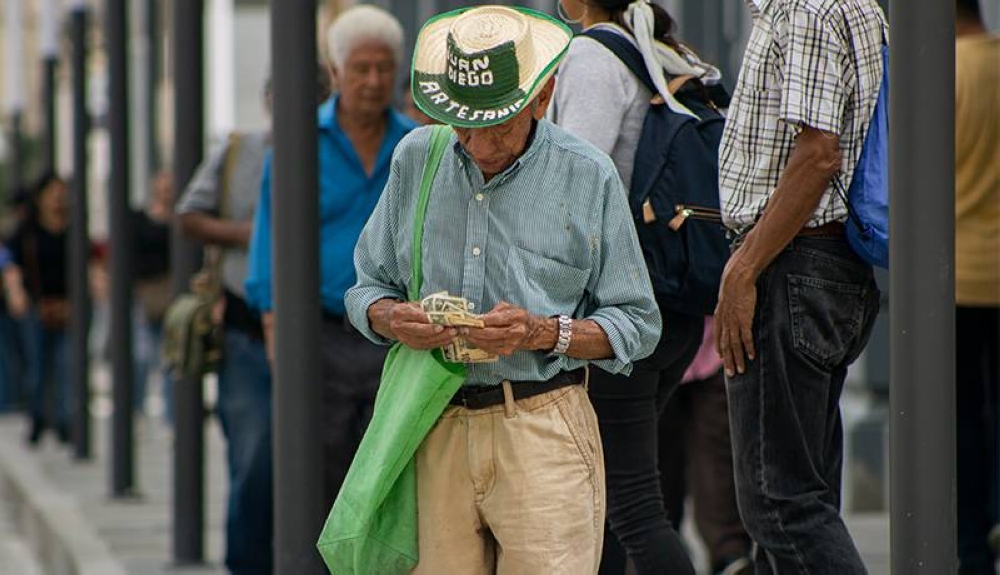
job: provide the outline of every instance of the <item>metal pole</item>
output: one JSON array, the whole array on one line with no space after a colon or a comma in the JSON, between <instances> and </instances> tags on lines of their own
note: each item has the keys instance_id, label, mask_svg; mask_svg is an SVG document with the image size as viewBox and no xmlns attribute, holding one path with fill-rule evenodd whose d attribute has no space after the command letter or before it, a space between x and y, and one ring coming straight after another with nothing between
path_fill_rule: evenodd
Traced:
<instances>
[{"instance_id":1,"label":"metal pole","mask_svg":"<svg viewBox=\"0 0 1000 575\"><path fill-rule=\"evenodd\" d=\"M891 187L891 279L890 286L891 338L891 556L893 573L911 575L954 575L957 564L955 488L956 450L954 316L954 109L955 5L953 0L896 0L890 3L890 20L893 24L890 75L891 144L890 149Z\"/></svg>"},{"instance_id":2,"label":"metal pole","mask_svg":"<svg viewBox=\"0 0 1000 575\"><path fill-rule=\"evenodd\" d=\"M127 0L106 0L105 18L109 81L108 129L110 137L110 154L111 162L109 194L111 276L110 330L113 395L111 493L114 498L134 496L134 453L132 407L133 368L132 355L132 323L131 319L132 299L132 241L129 193L130 184L128 111Z\"/></svg>"},{"instance_id":3,"label":"metal pole","mask_svg":"<svg viewBox=\"0 0 1000 575\"><path fill-rule=\"evenodd\" d=\"M21 193L25 184L24 177L24 164L22 125L22 114L20 110L10 112L9 119L8 144L9 148L8 155L9 160L8 165L8 178L9 194Z\"/></svg>"},{"instance_id":4,"label":"metal pole","mask_svg":"<svg viewBox=\"0 0 1000 575\"><path fill-rule=\"evenodd\" d=\"M158 99L158 83L160 71L161 40L160 29L160 3L156 0L146 0L146 33L148 40L148 55L145 70L145 80L147 84L148 98L146 102L147 108L148 135L150 141L147 160L150 171L155 174L160 169L159 136L158 124L159 120Z\"/></svg>"},{"instance_id":5,"label":"metal pole","mask_svg":"<svg viewBox=\"0 0 1000 575\"><path fill-rule=\"evenodd\" d=\"M88 460L91 456L90 423L89 407L90 399L90 372L88 342L91 312L88 282L89 241L88 222L88 166L87 141L90 123L86 102L86 76L88 7L84 1L75 6L71 14L72 53L73 149L73 178L70 239L70 294L72 305L70 354L76 400L75 409L74 456L79 460Z\"/></svg>"},{"instance_id":6,"label":"metal pole","mask_svg":"<svg viewBox=\"0 0 1000 575\"><path fill-rule=\"evenodd\" d=\"M179 565L202 564L204 560L204 417L202 382L200 377L174 380L175 431L173 515L173 561ZM185 188L202 160L204 131L204 84L203 57L204 5L202 0L175 0L173 20L174 79L175 83L174 142L174 172L177 192ZM171 243L171 260L174 290L178 294L187 291L190 278L200 266L200 251L197 245L185 239L175 220Z\"/></svg>"},{"instance_id":7,"label":"metal pole","mask_svg":"<svg viewBox=\"0 0 1000 575\"><path fill-rule=\"evenodd\" d=\"M42 61L43 73L43 103L45 114L43 165L46 170L56 171L55 155L56 151L56 112L55 108L56 88L56 71L57 61L55 57L47 57Z\"/></svg>"},{"instance_id":8,"label":"metal pole","mask_svg":"<svg viewBox=\"0 0 1000 575\"><path fill-rule=\"evenodd\" d=\"M282 201L273 203L275 326L274 405L275 504L275 562L277 575L327 574L315 546L327 512L321 472L317 465L323 457L318 431L319 347L319 267L317 130L314 107L301 104L314 100L316 89L316 15L314 2L271 2L272 55L274 88L274 145L272 190L282 190Z\"/></svg>"},{"instance_id":9,"label":"metal pole","mask_svg":"<svg viewBox=\"0 0 1000 575\"><path fill-rule=\"evenodd\" d=\"M58 8L56 0L42 0L40 10L40 44L42 59L42 94L45 120L43 150L43 165L46 170L56 171L55 155L56 151L56 69L58 60L58 46L57 31L59 19Z\"/></svg>"}]
</instances>

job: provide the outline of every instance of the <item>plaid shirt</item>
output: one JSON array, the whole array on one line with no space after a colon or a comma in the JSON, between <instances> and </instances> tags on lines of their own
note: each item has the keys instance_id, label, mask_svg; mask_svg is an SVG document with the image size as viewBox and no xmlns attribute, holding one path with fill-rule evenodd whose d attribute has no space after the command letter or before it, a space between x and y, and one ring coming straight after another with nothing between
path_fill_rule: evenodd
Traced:
<instances>
[{"instance_id":1,"label":"plaid shirt","mask_svg":"<svg viewBox=\"0 0 1000 575\"><path fill-rule=\"evenodd\" d=\"M744 230L759 218L779 181L802 125L839 135L843 162L839 178L845 190L849 187L878 95L883 70L881 46L889 38L884 16L876 0L746 0L755 19L720 150L720 193L724 220L731 229ZM848 213L832 182L807 225L813 227L846 219Z\"/></svg>"}]
</instances>

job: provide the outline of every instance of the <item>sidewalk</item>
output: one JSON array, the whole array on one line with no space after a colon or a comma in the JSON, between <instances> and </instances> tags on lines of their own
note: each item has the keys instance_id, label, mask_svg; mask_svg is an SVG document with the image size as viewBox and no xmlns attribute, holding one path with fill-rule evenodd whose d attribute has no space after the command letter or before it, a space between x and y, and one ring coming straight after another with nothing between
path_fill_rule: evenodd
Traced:
<instances>
[{"instance_id":1,"label":"sidewalk","mask_svg":"<svg viewBox=\"0 0 1000 575\"><path fill-rule=\"evenodd\" d=\"M206 424L205 468L206 484L206 566L182 569L171 566L172 433L160 423L149 418L136 425L136 475L139 498L122 501L109 499L108 417L94 419L94 460L80 463L73 460L70 451L47 436L38 450L32 452L23 446L24 420L19 416L0 416L0 575L222 575L224 499L227 488L223 441L214 418ZM872 575L889 575L889 543L888 514L849 516L848 523ZM701 559L695 548L695 562ZM15 518L5 523L7 515Z\"/></svg>"},{"instance_id":2,"label":"sidewalk","mask_svg":"<svg viewBox=\"0 0 1000 575\"><path fill-rule=\"evenodd\" d=\"M14 528L43 562L45 575L222 575L223 529L226 486L223 443L217 424L211 419L206 426L206 487L205 550L207 565L196 568L178 568L171 565L172 509L172 433L157 421L137 421L135 449L137 497L124 500L114 500L109 497L109 419L95 419L93 425L93 459L88 462L75 462L69 449L57 444L52 436L47 436L38 450L29 451L23 443L24 421L20 416L0 416L0 505L13 506ZM11 570L0 562L0 575L22 575L20 570Z\"/></svg>"}]
</instances>

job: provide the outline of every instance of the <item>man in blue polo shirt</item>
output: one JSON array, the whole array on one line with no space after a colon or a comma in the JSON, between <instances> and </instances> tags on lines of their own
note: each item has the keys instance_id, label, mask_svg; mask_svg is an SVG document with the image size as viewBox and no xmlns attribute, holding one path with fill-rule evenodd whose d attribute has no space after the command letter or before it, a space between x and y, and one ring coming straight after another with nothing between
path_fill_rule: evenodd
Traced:
<instances>
[{"instance_id":1,"label":"man in blue polo shirt","mask_svg":"<svg viewBox=\"0 0 1000 575\"><path fill-rule=\"evenodd\" d=\"M318 113L321 301L324 316L321 329L323 426L321 431L324 448L324 482L329 505L333 504L370 417L386 351L355 331L345 319L344 294L356 281L352 254L362 229L375 207L389 176L392 154L398 142L417 125L390 107L397 71L402 56L403 32L398 20L382 9L362 5L345 11L326 33L332 70L339 93L321 106ZM265 161L250 251L246 290L249 304L260 310L269 353L273 346L271 205L271 158ZM279 202L283 194L307 192L303 190L274 190L274 198Z\"/></svg>"}]
</instances>

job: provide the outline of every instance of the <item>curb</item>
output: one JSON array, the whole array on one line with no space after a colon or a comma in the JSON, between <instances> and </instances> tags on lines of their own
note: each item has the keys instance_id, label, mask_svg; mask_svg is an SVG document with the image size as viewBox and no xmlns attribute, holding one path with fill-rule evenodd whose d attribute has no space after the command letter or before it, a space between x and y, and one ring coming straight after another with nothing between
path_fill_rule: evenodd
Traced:
<instances>
[{"instance_id":1,"label":"curb","mask_svg":"<svg viewBox=\"0 0 1000 575\"><path fill-rule=\"evenodd\" d=\"M109 547L97 534L96 528L86 519L76 500L57 488L46 476L30 451L0 435L0 488L7 492L14 508L14 521L17 529L23 536L49 575L127 575L125 568L111 553Z\"/></svg>"}]
</instances>

